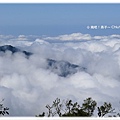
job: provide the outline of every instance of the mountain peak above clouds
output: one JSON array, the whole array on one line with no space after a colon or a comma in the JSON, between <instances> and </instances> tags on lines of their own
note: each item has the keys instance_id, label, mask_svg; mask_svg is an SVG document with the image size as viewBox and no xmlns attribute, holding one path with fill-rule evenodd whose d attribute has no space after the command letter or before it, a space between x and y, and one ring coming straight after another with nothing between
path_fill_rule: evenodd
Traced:
<instances>
[{"instance_id":1,"label":"mountain peak above clouds","mask_svg":"<svg viewBox=\"0 0 120 120\"><path fill-rule=\"evenodd\" d=\"M45 69L48 69L52 72L58 75L58 76L65 77L69 76L70 75L74 74L79 71L84 71L87 69L83 67L81 67L78 65L73 64L68 62L69 61L62 61L64 60L58 61L59 60L49 59L48 57L47 62L47 68ZM5 53L7 51L11 51L12 53L13 54L19 52L20 52L24 53L27 57L28 58L29 56L33 54L33 53L25 51L23 51L18 48L14 47L11 45L3 45L5 46L0 46L0 52L4 52Z\"/></svg>"},{"instance_id":2,"label":"mountain peak above clouds","mask_svg":"<svg viewBox=\"0 0 120 120\"><path fill-rule=\"evenodd\" d=\"M12 53L13 54L17 52L21 52L25 54L27 56L33 55L32 54L32 53L25 51L23 51L17 48L12 46L13 45L3 45L5 46L0 46L0 52L2 52L11 51Z\"/></svg>"},{"instance_id":3,"label":"mountain peak above clouds","mask_svg":"<svg viewBox=\"0 0 120 120\"><path fill-rule=\"evenodd\" d=\"M84 67L82 67L78 65L72 64L66 61L60 60L62 61L58 61L51 59L47 59L48 66L46 67L49 69L53 72L57 74L62 77L66 77L73 74L77 73L79 71L86 71L86 68Z\"/></svg>"}]
</instances>

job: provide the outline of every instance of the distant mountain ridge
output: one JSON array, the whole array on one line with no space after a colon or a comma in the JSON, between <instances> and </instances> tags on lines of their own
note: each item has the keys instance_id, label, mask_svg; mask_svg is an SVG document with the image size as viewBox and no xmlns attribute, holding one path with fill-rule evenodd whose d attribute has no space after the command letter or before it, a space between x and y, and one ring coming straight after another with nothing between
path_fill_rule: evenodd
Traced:
<instances>
[{"instance_id":1,"label":"distant mountain ridge","mask_svg":"<svg viewBox=\"0 0 120 120\"><path fill-rule=\"evenodd\" d=\"M68 77L66 76L71 75L77 73L79 71L86 71L86 68L84 67L78 66L80 65L71 64L70 62L64 61L63 60L59 61L51 59L48 58L47 61L47 67L46 69L52 70L50 71L58 75L59 76L64 77ZM0 52L2 52L11 51L12 53L13 54L19 52L21 52L25 54L28 59L29 59L29 58L33 53L25 51L23 51L17 48L10 45L3 45L5 46L0 46Z\"/></svg>"},{"instance_id":2,"label":"distant mountain ridge","mask_svg":"<svg viewBox=\"0 0 120 120\"><path fill-rule=\"evenodd\" d=\"M66 61L58 61L51 59L47 59L48 66L46 67L49 69L53 72L57 74L62 77L67 77L69 75L74 74L79 71L86 71L86 68L85 67L81 67L78 65L72 64Z\"/></svg>"},{"instance_id":3,"label":"distant mountain ridge","mask_svg":"<svg viewBox=\"0 0 120 120\"><path fill-rule=\"evenodd\" d=\"M23 51L17 48L10 45L3 45L5 46L0 46L0 52L2 52L11 51L13 54L17 52L21 52L25 54L27 56L29 56L33 54L31 52Z\"/></svg>"}]
</instances>

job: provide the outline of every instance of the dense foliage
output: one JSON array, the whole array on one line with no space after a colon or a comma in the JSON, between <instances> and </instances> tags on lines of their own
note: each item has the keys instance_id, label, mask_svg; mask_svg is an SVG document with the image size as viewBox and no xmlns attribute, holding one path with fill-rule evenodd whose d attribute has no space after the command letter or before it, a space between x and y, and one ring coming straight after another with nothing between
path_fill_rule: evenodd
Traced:
<instances>
[{"instance_id":1,"label":"dense foliage","mask_svg":"<svg viewBox=\"0 0 120 120\"><path fill-rule=\"evenodd\" d=\"M64 101L64 99L61 103L61 100L58 98L57 97L55 101L53 101L52 105L46 105L46 107L48 111L47 113L43 112L42 114L36 115L36 117L45 117L43 116L52 117L56 116L63 117L89 117L94 116L94 112L96 108L97 110L97 115L100 117L102 117L109 113L114 113L114 110L116 109L113 109L111 103L104 102L104 104L98 107L97 104L97 102L90 97L86 99L85 99L82 105L79 105L76 101L74 104L72 100L68 100ZM118 115L114 115L114 117L116 116ZM109 116L110 118L110 115Z\"/></svg>"}]
</instances>

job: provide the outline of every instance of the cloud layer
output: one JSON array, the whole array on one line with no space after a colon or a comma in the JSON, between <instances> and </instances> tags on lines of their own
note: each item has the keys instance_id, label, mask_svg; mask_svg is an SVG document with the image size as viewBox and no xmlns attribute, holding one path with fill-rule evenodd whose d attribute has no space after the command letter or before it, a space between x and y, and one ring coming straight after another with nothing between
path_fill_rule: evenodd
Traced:
<instances>
[{"instance_id":1,"label":"cloud layer","mask_svg":"<svg viewBox=\"0 0 120 120\"><path fill-rule=\"evenodd\" d=\"M88 34L74 33L69 35L62 35L55 37L50 37L30 36L20 35L17 37L9 35L9 36L0 35L1 45L10 44L24 50L29 51L33 53L28 60L23 54L17 53L13 54L9 51L6 51L6 53L0 53L0 99L5 98L4 104L10 108L10 116L33 116L47 110L45 107L46 104L51 104L54 99L58 97L62 99L70 99L80 102L87 97L91 97L96 100L101 105L104 101L112 103L115 108L119 105L120 97L119 95L120 87L120 35L100 36L92 36ZM62 60L87 68L87 71L80 71L72 75L65 77L61 77L56 74L50 70L46 69L47 62L46 61L47 58L58 60ZM56 42L53 40L58 40L63 42Z\"/></svg>"}]
</instances>

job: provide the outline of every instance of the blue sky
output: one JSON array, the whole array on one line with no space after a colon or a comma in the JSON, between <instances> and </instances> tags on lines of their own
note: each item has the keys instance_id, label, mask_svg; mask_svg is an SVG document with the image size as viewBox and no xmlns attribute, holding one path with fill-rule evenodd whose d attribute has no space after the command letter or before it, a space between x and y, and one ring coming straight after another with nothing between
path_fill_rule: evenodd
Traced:
<instances>
[{"instance_id":1,"label":"blue sky","mask_svg":"<svg viewBox=\"0 0 120 120\"><path fill-rule=\"evenodd\" d=\"M120 25L120 13L119 15L120 8L120 4L0 4L0 34L12 34L16 35L23 34L46 35L52 35L67 34L77 32L95 34L106 34L119 33L120 29L118 30L108 30L104 31L92 30L87 30L86 27L88 25L112 25L112 24L116 25Z\"/></svg>"}]
</instances>

